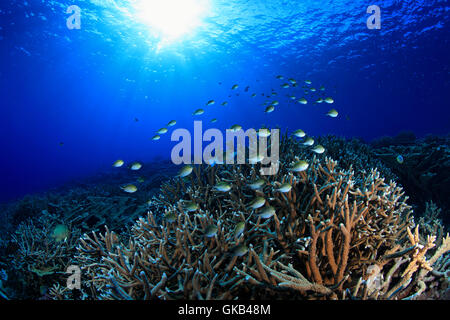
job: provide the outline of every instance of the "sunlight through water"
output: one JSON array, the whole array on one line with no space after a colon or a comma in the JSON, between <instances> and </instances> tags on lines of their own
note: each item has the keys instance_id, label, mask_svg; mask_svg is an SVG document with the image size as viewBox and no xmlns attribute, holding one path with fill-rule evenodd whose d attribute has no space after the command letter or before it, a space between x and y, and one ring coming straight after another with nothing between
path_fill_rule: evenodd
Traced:
<instances>
[{"instance_id":1,"label":"sunlight through water","mask_svg":"<svg viewBox=\"0 0 450 320\"><path fill-rule=\"evenodd\" d=\"M136 0L131 2L134 12L134 16L137 22L147 25L150 32L160 38L159 47L183 38L194 33L197 28L202 25L203 20L208 13L211 7L210 0Z\"/></svg>"}]
</instances>

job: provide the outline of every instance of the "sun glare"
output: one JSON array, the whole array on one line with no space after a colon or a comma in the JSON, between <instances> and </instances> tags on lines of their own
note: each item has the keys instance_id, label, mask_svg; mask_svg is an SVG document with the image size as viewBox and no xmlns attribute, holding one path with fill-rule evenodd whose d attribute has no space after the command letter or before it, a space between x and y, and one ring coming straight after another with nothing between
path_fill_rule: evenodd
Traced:
<instances>
[{"instance_id":1,"label":"sun glare","mask_svg":"<svg viewBox=\"0 0 450 320\"><path fill-rule=\"evenodd\" d=\"M201 25L203 19L209 10L210 0L137 0L134 3L136 17L138 21L147 25L151 28L151 32L158 34L163 41L172 41L192 33L197 27Z\"/></svg>"}]
</instances>

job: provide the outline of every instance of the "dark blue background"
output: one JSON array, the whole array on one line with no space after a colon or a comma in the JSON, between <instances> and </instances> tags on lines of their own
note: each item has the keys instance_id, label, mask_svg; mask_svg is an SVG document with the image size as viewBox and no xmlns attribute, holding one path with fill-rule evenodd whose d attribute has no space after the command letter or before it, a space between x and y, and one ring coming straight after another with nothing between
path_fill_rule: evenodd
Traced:
<instances>
[{"instance_id":1,"label":"dark blue background","mask_svg":"<svg viewBox=\"0 0 450 320\"><path fill-rule=\"evenodd\" d=\"M292 130L301 128L311 135L333 134L370 140L383 135L394 135L405 130L411 130L419 137L428 134L447 134L450 122L449 9L447 1L379 1L369 4L364 1L254 1L213 1L214 13L205 19L206 26L178 44L157 51L158 40L148 35L144 26L123 18L111 8L83 1L44 2L40 1L0 1L0 201L6 201L25 194L40 191L108 169L116 159L150 161L159 156L169 158L171 149L170 132L157 142L149 139L172 118L178 121L177 127L192 129L194 117L190 114L197 108L205 107L204 127L228 128L234 124L241 124L245 128L258 128L264 124ZM280 88L281 82L274 77L279 74L297 79L302 86L302 80L311 79L316 88L324 84L341 115L335 120L324 116L330 105L293 104L283 95L290 92L302 98L302 90L293 91ZM75 3L83 9L82 30L67 30L65 8ZM370 4L377 4L382 8L382 30L368 30L365 21L369 15L365 11ZM262 93L269 94L272 88L277 91L280 104L270 116L264 113ZM206 108L205 103L212 98L218 102ZM229 90L234 83L241 85L237 92ZM230 102L226 108L219 104L225 100ZM213 118L220 119L215 125L208 122ZM249 97L252 92L258 93L256 98ZM244 92L245 86L250 86L249 93Z\"/></svg>"}]
</instances>

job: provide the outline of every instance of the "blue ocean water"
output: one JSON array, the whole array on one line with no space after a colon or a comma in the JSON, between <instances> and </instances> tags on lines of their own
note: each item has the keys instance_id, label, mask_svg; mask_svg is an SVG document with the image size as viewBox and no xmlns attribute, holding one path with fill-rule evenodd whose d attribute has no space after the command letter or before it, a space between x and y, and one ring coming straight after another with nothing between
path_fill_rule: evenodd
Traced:
<instances>
[{"instance_id":1,"label":"blue ocean water","mask_svg":"<svg viewBox=\"0 0 450 320\"><path fill-rule=\"evenodd\" d=\"M216 0L190 1L188 6L172 1L168 5L147 5L156 1L96 0L87 1L1 0L0 8L0 201L5 201L58 186L70 180L89 176L111 167L112 162L120 158L128 162L137 160L149 163L156 158L168 158L175 143L170 141L170 131L157 142L150 138L170 120L177 120L176 128L192 130L194 119L203 120L204 128L226 129L235 124L248 128L260 128L262 124L290 130L300 128L314 136L330 134L348 137L360 137L367 141L385 135L394 135L406 130L412 131L419 137L429 134L448 134L450 117L448 93L450 89L449 1L358 1ZM294 104L285 94L308 98L301 87L308 78L314 87L324 86L340 115L337 119L324 116L330 105ZM366 10L372 4L381 8L381 29L368 29L366 22L370 15ZM80 7L81 29L69 29L67 8L73 5ZM274 89L279 94L269 99L281 101L274 112L266 115L263 104ZM276 75L297 79L300 88L283 89ZM207 110L202 117L194 118L191 113L200 107ZM211 98L217 102L212 106L204 106ZM238 90L230 90L234 84L239 84ZM209 122L217 117L218 123Z\"/></svg>"}]
</instances>

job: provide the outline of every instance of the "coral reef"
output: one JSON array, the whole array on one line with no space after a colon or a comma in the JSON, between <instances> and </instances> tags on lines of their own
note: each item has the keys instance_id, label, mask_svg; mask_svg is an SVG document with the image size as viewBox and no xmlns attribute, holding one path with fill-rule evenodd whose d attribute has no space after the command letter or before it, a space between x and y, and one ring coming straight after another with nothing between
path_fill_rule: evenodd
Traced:
<instances>
[{"instance_id":1,"label":"coral reef","mask_svg":"<svg viewBox=\"0 0 450 320\"><path fill-rule=\"evenodd\" d=\"M162 161L145 167L138 173L125 169L121 171L110 171L82 181L74 181L58 189L58 191L26 196L19 201L0 207L0 218L5 220L4 226L8 225L13 228L17 227L22 222L39 217L44 211L59 218L71 221L84 231L99 230L106 224L115 231L124 231L140 216L146 213L146 203L151 197L159 192L159 188L168 176L173 176L176 172L176 167L167 161ZM128 183L141 177L146 177L139 185L139 192L132 194L126 194L118 187L122 184Z\"/></svg>"},{"instance_id":2,"label":"coral reef","mask_svg":"<svg viewBox=\"0 0 450 320\"><path fill-rule=\"evenodd\" d=\"M450 241L444 226L442 210L433 202L427 201L416 224L406 191L397 181L398 170L380 151L391 150L391 158L400 146L380 147L375 151L360 141L329 136L316 138L316 142L326 147L326 155L316 155L300 141L284 135L280 147L280 171L274 176L260 176L261 165L240 165L196 166L190 175L184 178L174 177L177 168L163 161L137 173L125 168L72 184L62 192L29 197L11 206L1 208L7 229L15 228L13 235L0 237L0 267L7 275L0 288L0 296L4 298L101 299L409 299L445 299L448 295ZM72 263L81 267L83 282L81 291L71 290L65 286L65 268ZM125 195L119 186L139 179L137 193ZM299 160L306 160L310 166L304 171L295 173L290 167ZM406 134L400 148L418 148ZM232 190L224 191L214 187L221 182L230 185ZM428 138L426 145L447 141ZM403 153L407 164L408 155Z\"/></svg>"},{"instance_id":3,"label":"coral reef","mask_svg":"<svg viewBox=\"0 0 450 320\"><path fill-rule=\"evenodd\" d=\"M9 300L8 294L5 292L5 288L3 286L3 282L8 280L8 276L5 270L4 269L0 269L0 301L1 299L5 300Z\"/></svg>"},{"instance_id":4,"label":"coral reef","mask_svg":"<svg viewBox=\"0 0 450 320\"><path fill-rule=\"evenodd\" d=\"M9 278L4 284L14 288L13 297L30 298L34 298L45 295L46 291L56 282L65 281L65 271L67 266L71 264L80 234L79 230L68 221L61 220L45 211L38 219L31 219L21 223L13 234L8 246L8 257L11 264L7 267Z\"/></svg>"},{"instance_id":5,"label":"coral reef","mask_svg":"<svg viewBox=\"0 0 450 320\"><path fill-rule=\"evenodd\" d=\"M396 181L398 178L386 164L379 158L371 147L360 140L354 138L350 140L342 137L338 137L329 135L316 138L317 143L324 146L329 157L339 160L339 164L343 169L352 166L355 171L367 170L369 168L376 168L379 173L388 181L392 180Z\"/></svg>"},{"instance_id":6,"label":"coral reef","mask_svg":"<svg viewBox=\"0 0 450 320\"><path fill-rule=\"evenodd\" d=\"M449 288L450 282L450 240L448 237L444 238L445 228L441 217L442 210L431 201L426 203L426 209L419 219L419 223L422 229L419 235L422 240L431 235L435 235L437 239L435 243L440 249L436 251L435 255L430 260L434 268L427 274L423 273L421 274L420 291L412 298L419 299L450 299L450 292Z\"/></svg>"},{"instance_id":7,"label":"coral reef","mask_svg":"<svg viewBox=\"0 0 450 320\"><path fill-rule=\"evenodd\" d=\"M96 299L223 299L246 298L269 299L337 299L341 298L384 299L406 298L411 291L420 288L416 295L421 294L423 279L432 266L447 250L448 237L428 262L427 257L435 246L436 236L430 235L424 240L419 238L419 225L415 226L403 189L391 181L387 184L376 169L354 171L352 167L343 169L331 158L318 159L292 139L284 137L281 146L280 172L274 176L259 177L258 165L208 167L199 165L187 179L175 179L163 185L160 195L150 203L148 217L137 220L129 238L122 238L108 229L104 234L86 233L80 241L78 260L89 280L83 290L86 295ZM307 171L294 173L288 168L297 158L308 159L309 167ZM255 210L248 206L255 197L264 197L266 206ZM228 192L218 192L212 187L219 182L229 182L233 188ZM293 188L287 193L279 192L274 186L288 182ZM248 185L257 179L265 179L261 190L254 190ZM186 201L198 204L195 210L186 210ZM274 209L273 217L259 214L269 208ZM55 298L64 298L64 293L54 287Z\"/></svg>"},{"instance_id":8,"label":"coral reef","mask_svg":"<svg viewBox=\"0 0 450 320\"><path fill-rule=\"evenodd\" d=\"M440 137L428 136L423 139L418 140L414 140L414 143L405 143L381 144L378 142L373 143L375 148L374 152L393 173L398 177L398 181L405 189L407 193L411 198L411 202L417 205L416 212L423 212L425 209L425 204L431 200L444 210L448 211L450 207L450 141L449 137ZM445 224L448 225L450 222L448 215L444 215ZM399 155L403 157L403 161L399 162L397 158Z\"/></svg>"},{"instance_id":9,"label":"coral reef","mask_svg":"<svg viewBox=\"0 0 450 320\"><path fill-rule=\"evenodd\" d=\"M0 245L0 267L9 275L8 280L2 282L3 290L9 292L5 296L16 298L35 298L47 296L49 287L53 284L61 285L67 265L73 260L75 252L75 245L79 240L81 233L89 231L104 231L105 224L119 233L127 232L135 220L146 213L148 199L155 194L165 176L174 173L174 168L165 161L160 161L139 173L149 178L140 185L141 192L135 195L125 195L117 185L136 178L126 170L89 179L81 183L72 183L56 192L48 192L44 194L30 195L14 203L7 205L2 205L0 213L1 222ZM67 226L71 232L66 241L59 241L53 234L57 226Z\"/></svg>"},{"instance_id":10,"label":"coral reef","mask_svg":"<svg viewBox=\"0 0 450 320\"><path fill-rule=\"evenodd\" d=\"M416 136L413 132L409 131L403 131L393 137L388 136L384 136L377 139L373 140L371 144L376 148L391 147L389 146L397 145L395 146L404 145L411 145L415 143L416 141Z\"/></svg>"}]
</instances>

